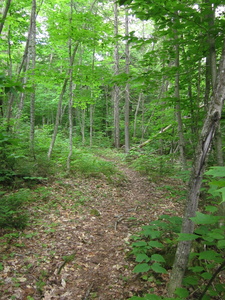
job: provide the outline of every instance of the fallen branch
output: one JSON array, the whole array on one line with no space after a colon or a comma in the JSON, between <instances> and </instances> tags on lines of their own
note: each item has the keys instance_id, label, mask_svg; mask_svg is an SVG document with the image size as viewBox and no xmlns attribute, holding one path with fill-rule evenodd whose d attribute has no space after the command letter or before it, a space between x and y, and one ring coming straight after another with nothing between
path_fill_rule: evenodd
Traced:
<instances>
[{"instance_id":1,"label":"fallen branch","mask_svg":"<svg viewBox=\"0 0 225 300\"><path fill-rule=\"evenodd\" d=\"M92 283L86 293L83 299L81 300L87 300L90 294L91 290L93 286L93 283Z\"/></svg>"},{"instance_id":2,"label":"fallen branch","mask_svg":"<svg viewBox=\"0 0 225 300\"><path fill-rule=\"evenodd\" d=\"M152 137L146 141L137 146L132 147L130 150L133 150L137 148L142 148L147 144L149 143L154 139L160 134L164 132L169 129L172 125L171 123L170 125L169 125L161 130L156 134Z\"/></svg>"}]
</instances>

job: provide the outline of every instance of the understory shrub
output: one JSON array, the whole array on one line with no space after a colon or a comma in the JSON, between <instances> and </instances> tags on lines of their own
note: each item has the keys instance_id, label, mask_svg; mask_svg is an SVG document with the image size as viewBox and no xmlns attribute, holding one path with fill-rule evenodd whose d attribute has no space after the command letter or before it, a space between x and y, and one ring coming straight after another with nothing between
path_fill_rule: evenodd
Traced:
<instances>
[{"instance_id":1,"label":"understory shrub","mask_svg":"<svg viewBox=\"0 0 225 300\"><path fill-rule=\"evenodd\" d=\"M26 202L30 201L30 195L29 190L25 189L21 189L21 190L12 194L6 195L2 195L0 199L0 228L11 228L22 229L26 227L28 220L28 215L26 211L24 206Z\"/></svg>"},{"instance_id":2,"label":"understory shrub","mask_svg":"<svg viewBox=\"0 0 225 300\"><path fill-rule=\"evenodd\" d=\"M143 279L147 280L152 274L163 273L167 272L172 266L176 248L177 242L187 240L192 241L192 250L189 256L189 264L183 282L183 288L177 289L175 293L177 297L171 298L156 296L158 295L148 294L143 297L133 296L129 300L145 300L149 299L153 300L186 299L209 300L216 299L224 299L225 295L225 286L223 276L219 276L225 269L225 217L224 213L225 191L225 167L216 166L211 168L206 173L206 184L209 188L207 191L209 199L213 205L208 205L203 208L203 212L197 211L195 217L191 218L195 225L195 229L193 234L184 234L180 233L181 218L166 216L162 216L156 221L151 222L148 226L143 226L142 230L133 237L132 250L131 252L135 257L137 264L134 269L134 273L140 273Z\"/></svg>"},{"instance_id":3,"label":"understory shrub","mask_svg":"<svg viewBox=\"0 0 225 300\"><path fill-rule=\"evenodd\" d=\"M140 172L151 177L155 177L163 175L172 175L174 172L174 164L170 161L172 160L172 156L168 155L156 155L150 152L146 151L138 151L132 150L127 157L126 160L131 162L132 167L133 167Z\"/></svg>"},{"instance_id":4,"label":"understory shrub","mask_svg":"<svg viewBox=\"0 0 225 300\"><path fill-rule=\"evenodd\" d=\"M89 151L85 151L81 149L82 150L76 150L71 160L71 172L86 176L91 176L98 177L103 175L109 178L115 174L119 172L118 171L114 163L97 157Z\"/></svg>"},{"instance_id":5,"label":"understory shrub","mask_svg":"<svg viewBox=\"0 0 225 300\"><path fill-rule=\"evenodd\" d=\"M181 218L164 215L157 220L152 222L148 225L142 227L142 231L132 237L134 241L131 245L132 249L131 254L133 254L137 264L132 272L141 274L143 281L153 277L157 278L158 274L165 274L172 267L176 249L177 242L181 240L193 240L192 249L190 254L189 265L183 283L183 288L177 289L176 294L179 298L162 298L158 296L149 294L144 297L133 296L130 300L143 299L196 299L200 300L221 299L225 296L225 288L223 280L216 275L225 270L225 258L224 254L225 246L225 225L219 225L222 218L225 222L225 217L214 215L217 211L217 207L213 206L206 206L206 213L197 212L195 217L190 219L196 224L196 228L193 234L179 234L181 222ZM188 295L191 289L192 295Z\"/></svg>"}]
</instances>

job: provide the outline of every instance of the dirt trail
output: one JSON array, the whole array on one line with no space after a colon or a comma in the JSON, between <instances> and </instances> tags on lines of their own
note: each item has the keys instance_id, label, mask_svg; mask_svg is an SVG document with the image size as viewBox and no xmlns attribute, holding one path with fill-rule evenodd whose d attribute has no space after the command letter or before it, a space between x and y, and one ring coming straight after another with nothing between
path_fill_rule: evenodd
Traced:
<instances>
[{"instance_id":1,"label":"dirt trail","mask_svg":"<svg viewBox=\"0 0 225 300\"><path fill-rule=\"evenodd\" d=\"M178 213L176 205L169 195L169 191L159 188L172 182L165 182L152 183L145 177L126 166L119 165L119 169L125 175L125 179L117 180L116 184L108 183L104 180L95 178L79 180L66 179L55 185L57 195L53 193L52 198L71 193L71 200L67 197L65 201L57 202L53 208L47 211L37 207L35 212L45 221L35 226L35 231L37 235L33 235L34 227L30 227L25 230L26 236L22 236L17 239L17 247L13 242L2 250L8 253L13 253L12 257L3 262L4 268L2 276L3 284L0 288L1 299L24 299L41 299L48 300L52 299L85 300L91 299L108 300L114 299L119 300L126 299L136 294L140 295L152 288L159 292L153 283L142 282L139 277L131 272L135 264L132 260L128 260L126 254L129 249L129 237L140 229L140 226L147 223L163 213ZM78 197L82 203L79 207L74 206L74 194ZM163 293L163 284L159 291Z\"/></svg>"}]
</instances>

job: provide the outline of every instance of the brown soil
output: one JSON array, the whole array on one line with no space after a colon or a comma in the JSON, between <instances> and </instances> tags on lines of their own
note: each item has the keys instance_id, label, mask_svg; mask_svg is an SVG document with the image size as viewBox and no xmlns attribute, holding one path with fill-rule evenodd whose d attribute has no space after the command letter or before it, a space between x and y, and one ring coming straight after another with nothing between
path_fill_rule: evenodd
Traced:
<instances>
[{"instance_id":1,"label":"brown soil","mask_svg":"<svg viewBox=\"0 0 225 300\"><path fill-rule=\"evenodd\" d=\"M111 300L127 299L134 295L142 295L147 292L153 292L159 295L164 295L168 275L159 276L158 281L146 282L138 275L132 272L135 265L134 259L128 255L130 248L130 236L139 230L143 224L147 224L162 214L171 214L176 215L181 214L182 204L170 195L170 191L163 187L178 184L171 179L161 179L157 182L152 182L127 166L122 165L118 166L124 176L110 183L106 180L97 178L81 179L64 179L52 186L52 194L43 207L43 200L30 209L33 216L33 223L28 226L19 237L3 243L0 249L4 269L1 272L0 299L22 299L26 300L39 299L49 300L54 299L88 300L92 299ZM47 206L50 200L52 207ZM4 237L3 242L7 241Z\"/></svg>"}]
</instances>

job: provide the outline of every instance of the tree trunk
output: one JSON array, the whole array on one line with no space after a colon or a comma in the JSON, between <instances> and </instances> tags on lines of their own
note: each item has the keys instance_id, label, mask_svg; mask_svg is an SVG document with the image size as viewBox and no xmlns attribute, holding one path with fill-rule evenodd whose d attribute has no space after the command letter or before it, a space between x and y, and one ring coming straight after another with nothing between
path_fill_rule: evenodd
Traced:
<instances>
[{"instance_id":1,"label":"tree trunk","mask_svg":"<svg viewBox=\"0 0 225 300\"><path fill-rule=\"evenodd\" d=\"M21 79L20 78L20 75L23 69L24 74L25 74L23 78L21 80L23 86L27 83L27 76L26 72L27 72L29 68L30 58L32 58L32 56L30 56L30 49L32 49L33 29L34 22L36 27L37 9L36 7L35 15L31 14L33 13L31 12L29 29L25 47L21 63L20 63L17 74L17 80ZM19 120L22 114L22 112L24 104L25 92L20 93L20 100L17 113L16 114L16 118L18 121L16 125L18 128L19 126ZM11 94L10 97L8 106L7 121L9 124L10 120L12 111L12 107L14 100L14 94Z\"/></svg>"},{"instance_id":2,"label":"tree trunk","mask_svg":"<svg viewBox=\"0 0 225 300\"><path fill-rule=\"evenodd\" d=\"M62 89L59 100L57 110L56 117L55 121L54 130L52 137L51 143L48 152L48 159L50 159L54 146L58 130L59 123L60 119L62 104L63 97L65 92L66 88L69 78L65 78Z\"/></svg>"},{"instance_id":3,"label":"tree trunk","mask_svg":"<svg viewBox=\"0 0 225 300\"><path fill-rule=\"evenodd\" d=\"M32 76L33 76L32 80L33 82L32 86L33 88L33 92L31 93L30 104L30 151L31 155L35 158L34 141L35 121L35 77L34 79L35 74L36 54L36 0L33 0L32 3L31 22L31 34L30 49L29 53L31 58L32 63L31 64Z\"/></svg>"},{"instance_id":4,"label":"tree trunk","mask_svg":"<svg viewBox=\"0 0 225 300\"><path fill-rule=\"evenodd\" d=\"M128 82L127 81L125 88L125 153L129 153L130 147L130 138L129 121L129 117L130 93L130 86ZM125 47L126 66L126 74L129 74L130 68L129 69L130 60L130 56L129 45L128 40ZM126 8L125 15L125 35L128 36L129 34L129 26L128 11Z\"/></svg>"},{"instance_id":5,"label":"tree trunk","mask_svg":"<svg viewBox=\"0 0 225 300\"><path fill-rule=\"evenodd\" d=\"M0 24L0 33L1 35L4 25L4 23L6 19L11 3L11 0L7 0L6 3L2 16L2 18Z\"/></svg>"},{"instance_id":6,"label":"tree trunk","mask_svg":"<svg viewBox=\"0 0 225 300\"><path fill-rule=\"evenodd\" d=\"M69 103L68 108L69 128L69 153L67 159L67 170L69 171L70 169L71 159L73 152L73 68L74 60L72 56L72 38L70 38L69 41L68 51L69 55L69 64L70 62L69 71ZM73 1L71 0L70 5L70 26L72 25L72 21L73 5Z\"/></svg>"},{"instance_id":7,"label":"tree trunk","mask_svg":"<svg viewBox=\"0 0 225 300\"><path fill-rule=\"evenodd\" d=\"M116 84L114 84L113 93L114 114L114 144L116 148L120 148L120 123L119 104L119 99L120 95L119 86ZM116 41L114 52L114 74L117 75L119 74L119 47L117 39L118 33L118 8L117 1L115 0L114 3L114 34Z\"/></svg>"},{"instance_id":8,"label":"tree trunk","mask_svg":"<svg viewBox=\"0 0 225 300\"><path fill-rule=\"evenodd\" d=\"M189 186L184 217L182 227L182 233L193 233L194 229L194 224L189 218L194 217L198 206L198 201L201 184L207 156L211 146L211 143L220 119L223 105L225 98L225 38L223 44L224 42L215 88L207 114L196 149L194 162L193 163L192 172L190 177ZM191 241L180 241L178 245L169 284L168 291L169 296L172 296L177 288L181 287L184 275L188 262L191 246Z\"/></svg>"},{"instance_id":9,"label":"tree trunk","mask_svg":"<svg viewBox=\"0 0 225 300\"><path fill-rule=\"evenodd\" d=\"M143 94L144 93L140 92L139 95L137 104L134 116L134 125L133 132L134 130L133 135L133 137L136 137L137 121L137 117L138 113L142 98Z\"/></svg>"},{"instance_id":10,"label":"tree trunk","mask_svg":"<svg viewBox=\"0 0 225 300\"><path fill-rule=\"evenodd\" d=\"M93 119L94 113L94 106L92 103L90 106L90 147L92 147L93 143L93 121L94 117Z\"/></svg>"},{"instance_id":11,"label":"tree trunk","mask_svg":"<svg viewBox=\"0 0 225 300\"><path fill-rule=\"evenodd\" d=\"M142 100L141 105L142 112L141 123L141 137L142 141L144 140L146 129L147 131L147 127L145 125L145 98L144 96L140 99Z\"/></svg>"},{"instance_id":12,"label":"tree trunk","mask_svg":"<svg viewBox=\"0 0 225 300\"><path fill-rule=\"evenodd\" d=\"M86 109L81 109L81 128L82 142L83 147L85 144L85 123Z\"/></svg>"},{"instance_id":13,"label":"tree trunk","mask_svg":"<svg viewBox=\"0 0 225 300\"><path fill-rule=\"evenodd\" d=\"M216 82L217 65L216 54L216 49L214 33L210 32L213 31L215 27L215 8L212 3L211 4L209 0L205 0L209 8L210 12L211 13L207 16L208 18L209 38L208 36L209 54L209 64L210 74L211 84L212 90L214 90ZM223 158L222 143L222 139L220 125L218 125L216 134L215 143L217 162L218 165L223 166Z\"/></svg>"},{"instance_id":14,"label":"tree trunk","mask_svg":"<svg viewBox=\"0 0 225 300\"><path fill-rule=\"evenodd\" d=\"M57 110L55 123L54 130L52 137L51 143L49 148L47 156L48 156L48 159L50 159L52 153L56 138L58 130L59 122L60 122L60 118L61 114L63 97L66 90L66 87L69 80L68 74L67 74L63 84L62 89L59 100ZM71 60L70 64L74 62L74 59L78 49L79 43L80 42L77 42L74 48L73 52L71 56Z\"/></svg>"},{"instance_id":15,"label":"tree trunk","mask_svg":"<svg viewBox=\"0 0 225 300\"><path fill-rule=\"evenodd\" d=\"M186 166L185 147L185 141L183 131L183 125L181 112L180 97L180 69L179 71L180 63L180 47L178 43L178 37L177 30L174 30L176 43L175 46L175 65L177 72L176 70L175 81L175 92L176 104L175 108L177 121L178 125L179 148L180 154L180 160L183 168L187 167Z\"/></svg>"}]
</instances>

